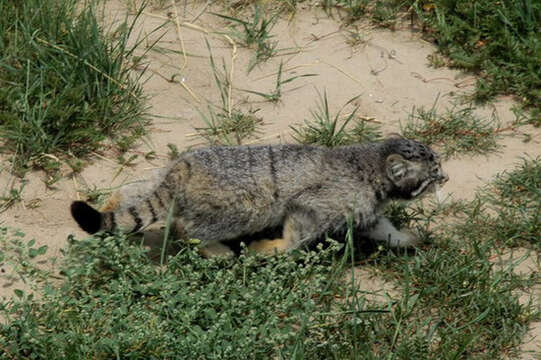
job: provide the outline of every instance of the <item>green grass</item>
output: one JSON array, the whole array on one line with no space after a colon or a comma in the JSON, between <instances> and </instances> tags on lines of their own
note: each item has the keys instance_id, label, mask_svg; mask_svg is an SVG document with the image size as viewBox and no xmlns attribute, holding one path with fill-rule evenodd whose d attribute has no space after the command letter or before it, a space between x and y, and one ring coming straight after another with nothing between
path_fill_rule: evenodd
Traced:
<instances>
[{"instance_id":1,"label":"green grass","mask_svg":"<svg viewBox=\"0 0 541 360\"><path fill-rule=\"evenodd\" d=\"M271 92L265 93L260 91L250 90L245 89L241 91L243 91L257 95L261 97L267 101L277 103L281 99L282 95L282 86L295 80L299 78L306 77L316 76L319 74L303 74L290 77L286 79L282 79L283 72L283 63L281 60L278 70L276 78L275 87Z\"/></svg>"},{"instance_id":2,"label":"green grass","mask_svg":"<svg viewBox=\"0 0 541 360\"><path fill-rule=\"evenodd\" d=\"M193 245L179 244L181 249L162 266L153 262L138 242L121 235L100 235L84 240L70 239L60 267L60 277L53 283L48 272L33 265L47 250L2 227L0 234L0 262L9 262L16 278L22 277L34 293L16 290L15 297L0 302L0 314L5 320L0 327L0 352L3 358L127 358L284 359L497 359L514 356L529 322L540 319L539 312L531 305L518 303L519 290L533 286L539 275L518 275L513 270L522 259L514 260L507 266L499 266L496 261L510 244L494 235L499 229L488 231L496 222L505 223L507 231L525 234L525 223L530 224L529 236L538 233L540 159L525 161L514 170L499 177L488 190L482 190L478 196L487 196L498 189L496 200L485 202L504 211L519 211L525 221L510 221L495 211L490 224L477 221L480 212L469 206L434 209L395 209L395 218L400 214L402 223L425 225L453 213L457 218L423 234L431 242L409 254L379 248L376 252L367 252L351 231L339 239L345 246L332 241L327 248L265 258L243 254L235 259L202 259ZM396 285L396 294L387 297L381 294L371 301L359 282L343 280L355 264ZM510 203L509 197L518 193L521 200Z\"/></svg>"},{"instance_id":3,"label":"green grass","mask_svg":"<svg viewBox=\"0 0 541 360\"><path fill-rule=\"evenodd\" d=\"M541 251L541 244L538 237L541 232L541 158L534 159L524 159L517 169L499 175L495 182L489 185L479 193L465 214L467 220L458 230L471 233L483 239L491 239L504 246L511 247L519 246L532 248L538 252Z\"/></svg>"},{"instance_id":4,"label":"green grass","mask_svg":"<svg viewBox=\"0 0 541 360\"><path fill-rule=\"evenodd\" d=\"M539 108L541 104L541 71L538 60L541 56L541 40L539 30L541 19L541 2L529 0L506 0L497 2L485 0L476 2L458 1L435 1L435 10L428 14L424 13L423 18L435 31L434 35L440 50L452 60L452 66L476 72L482 75L477 83L475 98L479 100L486 100L498 94L516 94L525 105Z\"/></svg>"},{"instance_id":5,"label":"green grass","mask_svg":"<svg viewBox=\"0 0 541 360\"><path fill-rule=\"evenodd\" d=\"M541 37L540 33L541 15L541 2L533 0L480 0L475 2L460 0L435 0L429 1L407 0L377 0L373 1L353 0L326 0L320 3L328 11L332 8L344 13L348 22L362 17L370 19L379 25L393 29L403 21L420 24L423 31L430 40L434 41L441 53L448 57L450 66L473 72L479 75L473 98L478 101L491 100L495 95L508 94L515 95L523 105L534 110L537 119L541 108L541 68L538 60L541 56Z\"/></svg>"},{"instance_id":6,"label":"green grass","mask_svg":"<svg viewBox=\"0 0 541 360\"><path fill-rule=\"evenodd\" d=\"M494 151L499 148L497 140L501 131L497 119L494 114L489 118L482 118L475 114L473 105L462 107L454 106L438 112L437 107L437 98L432 107L427 110L423 107L413 108L408 120L402 127L402 132L405 137L416 139L428 145L436 145L445 159L464 153L477 154L486 154Z\"/></svg>"},{"instance_id":7,"label":"green grass","mask_svg":"<svg viewBox=\"0 0 541 360\"><path fill-rule=\"evenodd\" d=\"M297 126L290 126L293 132L292 136L297 141L304 144L316 144L331 147L377 140L381 138L381 133L378 125L374 125L363 119L355 117L358 107L354 108L352 112L343 119L341 118L341 114L345 107L352 103L357 97L348 100L333 116L330 110L326 92L322 95L318 92L319 99L316 105L316 110L311 110L312 120L305 120L303 125Z\"/></svg>"},{"instance_id":8,"label":"green grass","mask_svg":"<svg viewBox=\"0 0 541 360\"><path fill-rule=\"evenodd\" d=\"M252 8L252 13L244 17L252 20L248 21L232 16L219 14L213 14L233 23L230 34L235 40L239 41L241 45L255 50L255 56L248 66L248 73L257 65L270 59L276 52L277 41L272 40L273 36L270 33L282 11L277 11L270 15L266 8L261 6L258 2L255 2ZM238 26L242 30L237 30Z\"/></svg>"},{"instance_id":9,"label":"green grass","mask_svg":"<svg viewBox=\"0 0 541 360\"><path fill-rule=\"evenodd\" d=\"M210 64L213 72L215 83L220 95L220 105L215 105L209 102L205 111L197 109L205 125L200 127L195 128L198 134L206 140L210 145L241 145L245 139L254 137L259 131L264 121L255 115L258 110L252 110L245 112L241 110L232 103L233 89L230 74L224 61L220 70L216 64L209 43L207 42Z\"/></svg>"},{"instance_id":10,"label":"green grass","mask_svg":"<svg viewBox=\"0 0 541 360\"><path fill-rule=\"evenodd\" d=\"M87 3L79 6L76 0L31 0L27 1L0 1L0 122L0 135L2 151L12 152L15 170L22 173L30 166L43 167L39 160L43 154L54 154L60 157L73 156L83 156L98 148L104 139L111 138L114 142L131 143L144 133L144 105L140 85L130 73L129 60L137 45L128 45L127 39L134 31L135 19L124 21L107 36L98 21L95 7Z\"/></svg>"}]
</instances>

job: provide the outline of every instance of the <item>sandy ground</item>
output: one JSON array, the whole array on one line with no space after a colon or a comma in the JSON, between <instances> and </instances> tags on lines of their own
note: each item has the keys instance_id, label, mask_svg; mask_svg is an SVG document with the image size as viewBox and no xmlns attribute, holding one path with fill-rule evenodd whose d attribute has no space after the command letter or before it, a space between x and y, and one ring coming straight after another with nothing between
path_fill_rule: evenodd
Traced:
<instances>
[{"instance_id":1,"label":"sandy ground","mask_svg":"<svg viewBox=\"0 0 541 360\"><path fill-rule=\"evenodd\" d=\"M73 179L66 178L56 183L54 191L45 187L42 173L28 173L22 201L0 215L0 222L12 228L20 228L29 238L35 238L38 245L48 244L48 256L58 257L70 233L81 239L85 234L79 230L69 214L69 202L84 197L84 191L90 189L109 189L145 176L151 170L161 166L167 161L168 143L174 143L180 150L204 144L204 140L194 135L194 127L204 126L198 109L205 109L207 103L219 104L219 94L214 82L205 38L209 43L217 64L224 62L231 75L233 91L231 104L245 111L258 109L256 115L263 119L263 125L257 138L247 140L254 143L285 142L291 141L290 125L298 124L311 117L310 110L315 108L319 92L326 91L332 111L336 111L351 98L359 96L354 105L359 105L359 114L381 123L384 133L398 132L414 106L430 107L439 95L439 107L446 107L456 94L467 93L473 89L474 77L445 68L434 69L428 66L427 56L436 50L433 45L421 39L420 34L410 29L394 32L373 28L367 25L357 28L364 41L355 45L348 43L348 33L340 28L340 24L317 9L300 8L294 18L280 20L272 31L278 44L279 54L247 74L246 70L253 56L253 50L240 47L233 48L227 38L216 33L224 30L223 21L205 12L199 16L204 4L199 2L178 8L181 38L187 57L172 52L149 51L144 61L150 68L145 74L145 91L149 96L150 113L153 121L149 137L130 153L140 155L133 166L122 168L115 159L117 154L107 149L93 157L82 173ZM475 189L503 170L510 169L523 157L541 155L541 129L525 129L533 138L525 144L520 135L503 137L500 142L504 146L499 153L488 156L462 156L443 163L452 180L443 188L445 196L468 199L473 196ZM156 49L182 50L175 24L169 23L155 33L149 33L166 21L167 13L174 14L173 8L158 10L149 8L137 24L142 36L149 34L147 44L159 39ZM245 89L263 92L272 92L280 62L283 62L283 79L304 74L318 74L311 77L301 77L283 86L281 100L276 104L263 101L261 97L241 91ZM503 98L478 112L487 116L495 110L502 124L513 122L511 99ZM361 269L356 269L356 278L361 279L360 286L371 292L386 289L383 281L372 277ZM108 7L109 21L122 20L126 10L121 3L110 1ZM10 296L14 288L25 288L21 282L1 279L0 296ZM524 346L524 350L539 350L540 323L534 325L528 339L538 337ZM0 189L7 189L13 179L5 168L0 173ZM157 158L147 162L142 155L154 150ZM527 263L524 271L539 271L538 265Z\"/></svg>"}]
</instances>

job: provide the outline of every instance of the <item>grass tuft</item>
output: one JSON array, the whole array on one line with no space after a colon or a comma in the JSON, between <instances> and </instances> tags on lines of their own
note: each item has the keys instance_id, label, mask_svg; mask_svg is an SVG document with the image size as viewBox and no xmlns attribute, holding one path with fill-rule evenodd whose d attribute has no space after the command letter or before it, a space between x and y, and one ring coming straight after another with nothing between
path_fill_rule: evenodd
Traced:
<instances>
[{"instance_id":1,"label":"grass tuft","mask_svg":"<svg viewBox=\"0 0 541 360\"><path fill-rule=\"evenodd\" d=\"M501 246L514 247L520 246L533 248L537 251L541 251L541 245L539 241L541 229L541 158L535 159L524 159L521 165L516 169L499 175L494 182L486 187L471 204L465 214L467 220L457 229L462 232L468 232L483 239L492 239Z\"/></svg>"},{"instance_id":2,"label":"grass tuft","mask_svg":"<svg viewBox=\"0 0 541 360\"><path fill-rule=\"evenodd\" d=\"M403 135L408 138L414 138L429 145L435 145L441 148L441 153L446 159L455 156L460 153L485 154L497 150L498 146L497 140L499 133L504 130L499 128L498 121L494 113L490 119L485 119L481 118L474 113L474 109L472 105L466 107L460 108L456 106L447 109L442 113L437 111L437 105L438 99L435 100L433 107L426 111L423 107L413 109L406 124L402 129Z\"/></svg>"},{"instance_id":3,"label":"grass tuft","mask_svg":"<svg viewBox=\"0 0 541 360\"><path fill-rule=\"evenodd\" d=\"M247 138L254 137L259 131L260 126L263 124L263 120L255 115L258 110L251 110L246 113L235 107L232 103L232 96L233 89L229 73L224 61L221 71L216 64L208 41L207 45L209 52L209 57L216 85L219 91L220 95L221 104L217 106L208 103L206 112L198 110L206 126L196 128L197 133L212 145L240 145Z\"/></svg>"},{"instance_id":4,"label":"grass tuft","mask_svg":"<svg viewBox=\"0 0 541 360\"><path fill-rule=\"evenodd\" d=\"M3 148L14 153L15 170L24 169L43 154L83 156L98 148L103 140L108 137L116 141L123 141L126 137L139 136L144 133L143 106L141 88L136 79L130 75L130 67L126 62L137 46L128 45L128 38L132 35L137 16L131 20L126 19L115 31L115 41L105 36L102 28L98 23L95 7L89 3L79 7L76 0L46 1L29 0L20 2L0 1L0 35L0 83L0 133Z\"/></svg>"},{"instance_id":5,"label":"grass tuft","mask_svg":"<svg viewBox=\"0 0 541 360\"><path fill-rule=\"evenodd\" d=\"M378 126L371 124L366 120L355 117L358 107L356 107L343 121L341 118L341 113L345 107L357 99L357 96L351 99L343 105L341 109L333 116L331 114L327 97L326 92L322 95L318 92L319 99L316 110L310 111L314 120L305 120L304 126L291 126L293 133L293 138L297 141L304 144L316 144L331 147L377 140L381 138L381 133ZM349 122L353 122L353 128L348 128Z\"/></svg>"},{"instance_id":6,"label":"grass tuft","mask_svg":"<svg viewBox=\"0 0 541 360\"><path fill-rule=\"evenodd\" d=\"M273 36L270 32L276 23L280 14L279 10L271 16L267 16L267 12L256 2L253 6L253 13L251 17L251 21L246 21L232 16L220 14L213 14L231 22L236 25L241 27L241 31L237 30L235 25L230 33L232 37L239 41L244 47L255 49L255 56L248 66L248 73L257 65L270 59L276 52L277 42L272 40Z\"/></svg>"}]
</instances>

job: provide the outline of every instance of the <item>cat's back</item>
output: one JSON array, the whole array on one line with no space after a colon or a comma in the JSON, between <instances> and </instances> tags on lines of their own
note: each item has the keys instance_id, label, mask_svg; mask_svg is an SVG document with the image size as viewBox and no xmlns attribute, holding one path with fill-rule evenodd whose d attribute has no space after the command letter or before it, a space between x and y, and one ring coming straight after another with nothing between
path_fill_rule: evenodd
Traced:
<instances>
[{"instance_id":1,"label":"cat's back","mask_svg":"<svg viewBox=\"0 0 541 360\"><path fill-rule=\"evenodd\" d=\"M320 167L328 149L319 146L286 144L277 145L251 146L216 146L195 150L184 154L183 159L189 162L192 167L202 171L206 171L216 176L236 178L240 176L279 176L283 173L304 172Z\"/></svg>"}]
</instances>

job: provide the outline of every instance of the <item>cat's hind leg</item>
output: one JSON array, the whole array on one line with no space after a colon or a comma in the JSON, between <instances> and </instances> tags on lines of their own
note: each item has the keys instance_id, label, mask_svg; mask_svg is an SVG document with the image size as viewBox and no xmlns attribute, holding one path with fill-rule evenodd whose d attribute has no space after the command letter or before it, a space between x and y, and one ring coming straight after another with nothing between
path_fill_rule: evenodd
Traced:
<instances>
[{"instance_id":1,"label":"cat's hind leg","mask_svg":"<svg viewBox=\"0 0 541 360\"><path fill-rule=\"evenodd\" d=\"M284 252L292 250L317 238L321 231L318 231L318 225L316 220L310 211L303 210L299 210L288 215L284 222L282 237L271 240L268 239L255 241L249 244L248 249L263 254L270 254Z\"/></svg>"}]
</instances>

